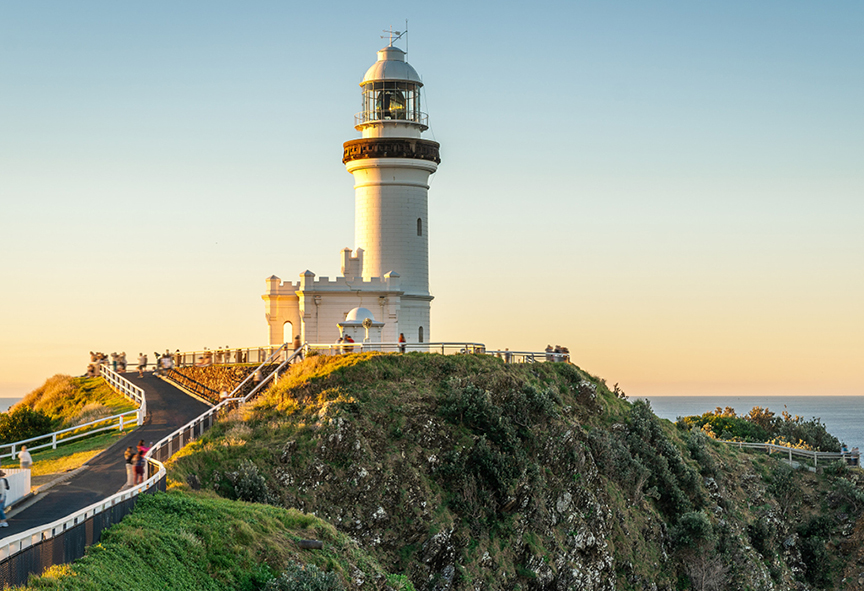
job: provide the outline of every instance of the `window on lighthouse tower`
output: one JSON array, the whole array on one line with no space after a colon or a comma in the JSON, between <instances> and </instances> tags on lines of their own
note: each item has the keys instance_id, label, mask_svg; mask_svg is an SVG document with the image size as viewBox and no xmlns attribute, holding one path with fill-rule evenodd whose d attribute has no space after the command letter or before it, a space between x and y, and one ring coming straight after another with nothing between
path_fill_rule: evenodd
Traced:
<instances>
[{"instance_id":1,"label":"window on lighthouse tower","mask_svg":"<svg viewBox=\"0 0 864 591\"><path fill-rule=\"evenodd\" d=\"M421 236L423 235L422 230L422 218L418 218L417 221L417 236Z\"/></svg>"}]
</instances>

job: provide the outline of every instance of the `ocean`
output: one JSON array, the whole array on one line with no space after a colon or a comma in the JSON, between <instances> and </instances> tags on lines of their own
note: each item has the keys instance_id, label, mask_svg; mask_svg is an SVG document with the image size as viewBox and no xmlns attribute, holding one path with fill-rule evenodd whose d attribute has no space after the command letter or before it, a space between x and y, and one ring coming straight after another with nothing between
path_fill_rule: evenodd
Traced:
<instances>
[{"instance_id":1,"label":"ocean","mask_svg":"<svg viewBox=\"0 0 864 591\"><path fill-rule=\"evenodd\" d=\"M657 416L674 421L681 416L701 415L718 407L731 406L739 415L746 414L755 406L766 407L779 416L784 409L792 415L802 416L806 421L815 417L825 424L828 432L850 447L858 447L864 450L864 396L668 396L639 397L648 400Z\"/></svg>"},{"instance_id":2,"label":"ocean","mask_svg":"<svg viewBox=\"0 0 864 591\"><path fill-rule=\"evenodd\" d=\"M11 406L20 401L21 399L19 396L14 398L0 398L0 412L4 412L8 410Z\"/></svg>"}]
</instances>

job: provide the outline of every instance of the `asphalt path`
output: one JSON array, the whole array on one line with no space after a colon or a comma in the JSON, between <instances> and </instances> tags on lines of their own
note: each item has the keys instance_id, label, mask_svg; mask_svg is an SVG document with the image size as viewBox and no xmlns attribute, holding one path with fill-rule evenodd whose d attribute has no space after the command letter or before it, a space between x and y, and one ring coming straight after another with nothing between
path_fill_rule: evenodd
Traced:
<instances>
[{"instance_id":1,"label":"asphalt path","mask_svg":"<svg viewBox=\"0 0 864 591\"><path fill-rule=\"evenodd\" d=\"M148 447L206 411L210 407L148 372L140 379L135 371L121 374L132 383L141 387L145 392L148 413L144 424L87 463L88 467L68 480L52 487L42 498L9 519L9 527L0 529L0 538L22 532L57 520L73 512L93 504L118 492L126 483L125 461L123 454L128 446L136 446L142 438Z\"/></svg>"}]
</instances>

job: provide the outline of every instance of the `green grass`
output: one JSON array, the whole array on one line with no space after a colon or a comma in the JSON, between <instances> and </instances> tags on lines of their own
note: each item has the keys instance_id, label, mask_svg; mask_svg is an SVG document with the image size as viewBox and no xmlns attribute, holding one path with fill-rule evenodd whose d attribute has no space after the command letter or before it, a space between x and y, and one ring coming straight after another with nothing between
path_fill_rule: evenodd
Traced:
<instances>
[{"instance_id":1,"label":"green grass","mask_svg":"<svg viewBox=\"0 0 864 591\"><path fill-rule=\"evenodd\" d=\"M324 521L296 510L224 500L205 493L171 492L140 496L135 510L120 523L104 533L101 542L89 548L85 557L70 566L53 567L39 577L31 577L27 590L44 589L86 591L149 591L169 588L187 591L224 590L256 591L291 563L313 564L322 570L334 573L348 589L358 570L366 580L387 580L388 575L405 590L411 590L410 582L382 571L376 562L346 536ZM301 550L297 540L311 538L325 542L323 550Z\"/></svg>"},{"instance_id":2,"label":"green grass","mask_svg":"<svg viewBox=\"0 0 864 591\"><path fill-rule=\"evenodd\" d=\"M122 433L117 431L109 431L68 443L59 445L57 449L50 449L38 450L31 454L34 462L31 471L33 477L63 472L80 467L96 455L110 446L133 430L133 428L125 429Z\"/></svg>"},{"instance_id":3,"label":"green grass","mask_svg":"<svg viewBox=\"0 0 864 591\"><path fill-rule=\"evenodd\" d=\"M43 385L29 393L15 406L24 405L47 414L53 419L57 430L133 410L138 406L112 390L102 378L75 378L59 374L48 379Z\"/></svg>"}]
</instances>

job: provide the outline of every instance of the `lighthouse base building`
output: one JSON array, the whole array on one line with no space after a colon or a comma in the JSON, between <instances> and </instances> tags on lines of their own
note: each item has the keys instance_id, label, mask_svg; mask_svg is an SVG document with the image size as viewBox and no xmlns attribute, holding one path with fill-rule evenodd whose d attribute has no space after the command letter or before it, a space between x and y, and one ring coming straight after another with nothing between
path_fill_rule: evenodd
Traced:
<instances>
[{"instance_id":1,"label":"lighthouse base building","mask_svg":"<svg viewBox=\"0 0 864 591\"><path fill-rule=\"evenodd\" d=\"M367 71L360 85L363 92L363 110L355 116L355 127L363 136L343 144L343 162L355 181L355 249L346 248L342 250L341 275L332 279L305 270L297 282L285 281L274 275L267 279L267 289L263 295L270 344L289 342L296 336L307 343L332 343L349 333L356 342L363 320L363 341L396 343L402 334L408 343L430 342L430 306L433 296L429 293L428 236L428 180L440 162L438 143L423 139L420 134L428 128L427 115L420 110L420 89L423 85L417 72L404 59L405 51L389 45L378 52L378 60Z\"/></svg>"}]
</instances>

